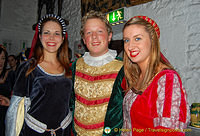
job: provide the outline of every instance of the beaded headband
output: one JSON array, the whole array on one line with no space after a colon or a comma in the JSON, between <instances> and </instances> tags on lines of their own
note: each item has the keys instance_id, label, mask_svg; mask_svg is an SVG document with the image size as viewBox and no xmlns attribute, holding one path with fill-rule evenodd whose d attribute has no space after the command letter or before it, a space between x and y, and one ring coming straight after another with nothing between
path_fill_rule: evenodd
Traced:
<instances>
[{"instance_id":1,"label":"beaded headband","mask_svg":"<svg viewBox=\"0 0 200 136\"><path fill-rule=\"evenodd\" d=\"M133 19L134 18L140 18L146 21L152 25L153 26L159 40L160 36L160 30L156 22L150 18L146 16L135 16L131 18L131 19L130 18L128 22ZM170 63L166 57L161 53L163 52L160 52L161 57L164 61L165 62L169 64L170 64Z\"/></svg>"},{"instance_id":2,"label":"beaded headband","mask_svg":"<svg viewBox=\"0 0 200 136\"><path fill-rule=\"evenodd\" d=\"M153 26L156 33L158 37L159 40L160 36L160 30L158 26L155 21L150 18L146 16L134 16L134 17L130 19L130 20L134 18L140 18L146 21L152 25Z\"/></svg>"},{"instance_id":3,"label":"beaded headband","mask_svg":"<svg viewBox=\"0 0 200 136\"><path fill-rule=\"evenodd\" d=\"M38 23L38 29L40 33L41 31L41 25L44 20L48 18L53 17L57 19L60 23L62 27L62 32L64 36L66 33L66 27L67 29L64 19L59 16L58 16L54 14L48 14L43 17L41 19Z\"/></svg>"},{"instance_id":4,"label":"beaded headband","mask_svg":"<svg viewBox=\"0 0 200 136\"><path fill-rule=\"evenodd\" d=\"M41 32L41 25L44 20L51 17L56 18L60 23L62 27L62 33L65 37L66 40L68 37L68 36L66 28L67 28L66 25L66 24L63 18L61 18L61 17L54 14L48 14L43 17L41 19L38 23L36 27L34 36L32 41L31 48L29 55L28 59L29 58L30 59L32 57L34 50L38 37L38 32Z\"/></svg>"}]
</instances>

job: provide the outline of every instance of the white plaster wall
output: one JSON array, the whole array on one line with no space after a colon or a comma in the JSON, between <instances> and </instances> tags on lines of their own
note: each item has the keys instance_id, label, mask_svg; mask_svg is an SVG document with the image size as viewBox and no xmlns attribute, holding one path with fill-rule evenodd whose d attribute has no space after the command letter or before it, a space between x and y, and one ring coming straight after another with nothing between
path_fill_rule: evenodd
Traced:
<instances>
[{"instance_id":1,"label":"white plaster wall","mask_svg":"<svg viewBox=\"0 0 200 136\"><path fill-rule=\"evenodd\" d=\"M1 6L0 25L0 43L2 43L5 41L9 43L10 43L10 45L7 49L10 55L11 54L16 54L16 55L21 51L22 47L22 41L25 41L27 47L31 45L31 43L33 36L34 32L32 29L32 25L37 22L36 21L37 8L36 10L37 4L37 0L1 0Z\"/></svg>"},{"instance_id":2,"label":"white plaster wall","mask_svg":"<svg viewBox=\"0 0 200 136\"><path fill-rule=\"evenodd\" d=\"M179 73L183 81L183 85L186 89L188 96L189 104L196 102L200 103L200 59L200 4L200 0L154 0L154 1L140 5L131 7L128 8L127 13L128 18L138 15L144 15L148 16L156 21L160 28L161 34L160 40L161 46L161 50L163 53L169 60ZM117 33L119 34L114 34L113 39L122 39L122 33ZM120 26L118 29L122 29Z\"/></svg>"},{"instance_id":3,"label":"white plaster wall","mask_svg":"<svg viewBox=\"0 0 200 136\"><path fill-rule=\"evenodd\" d=\"M74 58L74 47L75 41L79 41L81 38L80 34L78 33L80 33L81 23L81 0L64 0L63 7L62 16L65 18L69 20L68 31L69 46L72 50L72 55L73 55L72 57Z\"/></svg>"},{"instance_id":4,"label":"white plaster wall","mask_svg":"<svg viewBox=\"0 0 200 136\"><path fill-rule=\"evenodd\" d=\"M0 41L1 45L4 41L11 43L7 49L9 54L13 54L17 55L18 53L22 51L22 42L25 41L27 47L30 47L35 31L32 30L32 25L36 23L37 21L37 4L38 0L1 0L1 5L2 5L1 9L0 22ZM80 31L81 7L81 0L65 0L63 1L62 14L61 12L62 17L68 20L69 20L69 24L67 27L69 43L70 49L71 47L73 51L74 42L78 40L80 40L79 29ZM45 7L44 5L42 12L42 16L46 13L45 11ZM55 13L57 13L57 5L55 8Z\"/></svg>"}]
</instances>

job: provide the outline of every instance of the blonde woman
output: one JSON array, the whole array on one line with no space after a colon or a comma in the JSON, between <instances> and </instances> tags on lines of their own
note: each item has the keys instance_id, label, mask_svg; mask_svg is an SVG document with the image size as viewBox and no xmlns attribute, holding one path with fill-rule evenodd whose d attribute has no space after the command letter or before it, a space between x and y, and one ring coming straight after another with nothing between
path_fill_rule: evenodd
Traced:
<instances>
[{"instance_id":1,"label":"blonde woman","mask_svg":"<svg viewBox=\"0 0 200 136\"><path fill-rule=\"evenodd\" d=\"M170 64L164 57L160 52L160 47L159 43L160 31L158 26L155 21L146 16L135 16L128 21L125 25L123 30L124 50L125 48L124 59L124 66L125 76L127 83L128 87L123 103L123 129L129 130L131 131L122 132L122 136L141 135L149 136L160 135L184 135L183 129L187 127L189 119L189 107L186 98L186 93L182 85L181 79L179 75Z\"/></svg>"}]
</instances>

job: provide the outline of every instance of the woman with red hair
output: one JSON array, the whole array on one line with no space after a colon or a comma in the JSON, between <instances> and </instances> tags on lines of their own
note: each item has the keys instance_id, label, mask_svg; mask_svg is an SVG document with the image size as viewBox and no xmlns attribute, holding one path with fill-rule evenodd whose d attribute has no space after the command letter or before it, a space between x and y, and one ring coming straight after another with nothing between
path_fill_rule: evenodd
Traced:
<instances>
[{"instance_id":1,"label":"woman with red hair","mask_svg":"<svg viewBox=\"0 0 200 136\"><path fill-rule=\"evenodd\" d=\"M67 78L69 73L68 45L65 21L60 17L56 15L52 14L47 14L39 21L38 26L34 40L36 40L33 45L30 55L31 59L28 60L22 63L17 70L16 75L16 81L13 90L13 95L11 99L11 103L8 110L6 117L6 136L39 136L50 135L65 136L70 135L71 129L70 125L72 120L72 116L69 107L69 101L71 94L72 88L72 84L71 79Z\"/></svg>"}]
</instances>

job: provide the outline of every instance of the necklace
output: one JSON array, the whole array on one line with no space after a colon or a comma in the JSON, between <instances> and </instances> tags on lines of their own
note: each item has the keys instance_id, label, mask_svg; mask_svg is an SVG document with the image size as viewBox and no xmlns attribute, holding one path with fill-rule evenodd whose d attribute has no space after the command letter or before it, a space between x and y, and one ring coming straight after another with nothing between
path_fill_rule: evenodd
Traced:
<instances>
[{"instance_id":1,"label":"necklace","mask_svg":"<svg viewBox=\"0 0 200 136\"><path fill-rule=\"evenodd\" d=\"M156 77L160 73L160 71L156 73L149 81L149 82L145 84L145 86L140 89L131 88L132 91L137 94L140 94L141 95L147 88L151 84L155 76ZM162 71L162 70L161 70Z\"/></svg>"}]
</instances>

